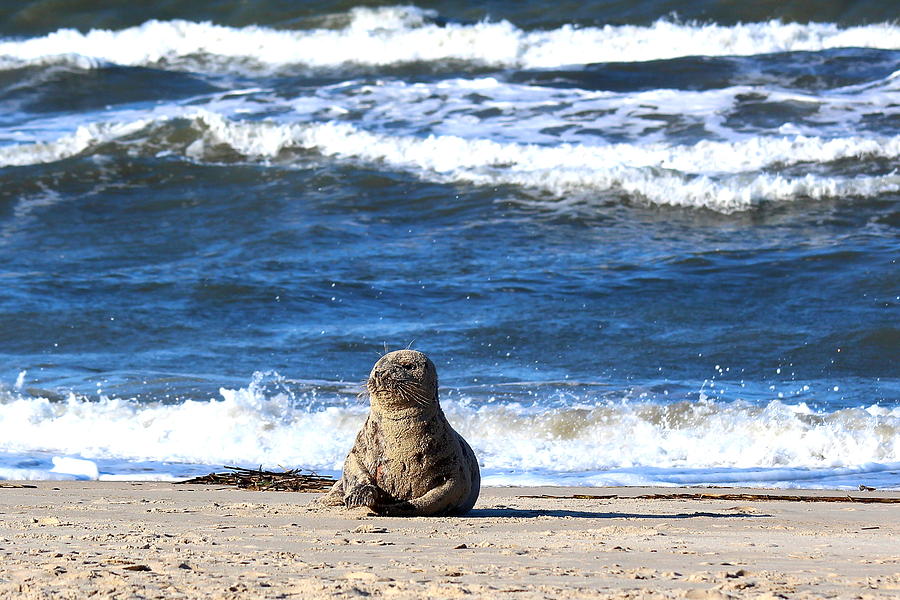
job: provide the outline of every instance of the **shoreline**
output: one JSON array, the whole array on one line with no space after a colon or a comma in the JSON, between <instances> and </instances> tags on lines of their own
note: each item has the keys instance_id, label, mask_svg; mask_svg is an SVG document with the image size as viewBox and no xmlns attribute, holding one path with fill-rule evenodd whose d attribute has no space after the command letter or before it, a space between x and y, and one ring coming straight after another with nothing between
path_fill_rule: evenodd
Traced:
<instances>
[{"instance_id":1,"label":"shoreline","mask_svg":"<svg viewBox=\"0 0 900 600\"><path fill-rule=\"evenodd\" d=\"M416 598L499 597L522 598L896 598L900 590L900 491L773 490L760 488L578 487L485 487L473 512L463 517L404 518L367 516L366 511L310 508L318 493L248 491L229 487L161 482L7 481L0 486L0 598L95 597L221 598L364 597ZM748 498L752 494L812 498L847 495L842 501L794 501ZM898 500L893 503L860 502L860 498ZM701 498L671 497L690 493L708 496Z\"/></svg>"}]
</instances>

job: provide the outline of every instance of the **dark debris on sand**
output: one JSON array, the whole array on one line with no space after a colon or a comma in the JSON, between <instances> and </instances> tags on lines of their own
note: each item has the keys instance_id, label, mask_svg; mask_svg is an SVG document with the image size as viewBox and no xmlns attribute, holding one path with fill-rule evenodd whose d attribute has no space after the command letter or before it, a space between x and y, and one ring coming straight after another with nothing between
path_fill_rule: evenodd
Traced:
<instances>
[{"instance_id":1,"label":"dark debris on sand","mask_svg":"<svg viewBox=\"0 0 900 600\"><path fill-rule=\"evenodd\" d=\"M292 469L279 472L275 471L266 471L261 468L255 469L248 469L239 467L225 466L228 472L214 473L179 482L183 484L202 484L235 486L239 488L262 491L318 492L327 490L335 483L335 479L325 476L321 476L309 471L305 472L301 469Z\"/></svg>"}]
</instances>

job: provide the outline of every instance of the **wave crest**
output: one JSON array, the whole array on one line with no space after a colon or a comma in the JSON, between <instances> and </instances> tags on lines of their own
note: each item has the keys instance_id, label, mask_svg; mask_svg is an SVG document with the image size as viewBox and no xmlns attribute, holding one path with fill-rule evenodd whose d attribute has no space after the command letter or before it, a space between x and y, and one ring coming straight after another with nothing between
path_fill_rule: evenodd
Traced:
<instances>
[{"instance_id":1,"label":"wave crest","mask_svg":"<svg viewBox=\"0 0 900 600\"><path fill-rule=\"evenodd\" d=\"M787 404L775 399L763 405L744 402L685 401L668 404L584 399L553 409L511 401L488 402L465 399L442 402L449 421L470 441L492 483L519 481L516 477L540 477L560 484L573 474L608 482L627 475L677 483L679 478L730 477L730 481L753 478L747 472L792 473L794 478L827 477L845 472L880 471L900 468L900 410L871 406L826 412L814 411L805 404ZM95 460L123 460L216 465L229 464L298 466L332 472L339 469L368 408L339 392L326 404L265 387L270 374L257 374L246 389L222 389L220 401L189 401L173 405L104 397L92 402L70 395L64 402L8 391L0 393L0 439L4 440L2 451L9 453L59 453Z\"/></svg>"},{"instance_id":2,"label":"wave crest","mask_svg":"<svg viewBox=\"0 0 900 600\"><path fill-rule=\"evenodd\" d=\"M252 68L268 69L295 66L330 68L348 64L381 66L414 62L460 61L501 68L544 68L604 62L631 62L700 55L715 56L744 55L850 47L900 49L900 26L887 23L845 28L829 23L783 23L777 20L724 26L715 24L681 23L663 19L648 26L561 27L550 31L525 31L506 21L465 24L436 24L433 12L415 7L356 8L349 12L339 28L292 31L255 26L232 28L207 22L173 21L153 21L118 31L94 30L84 33L66 28L38 38L0 42L0 69L5 61L46 61L50 56L75 55L126 66L153 66L177 69L190 68L200 56L204 64L224 71Z\"/></svg>"},{"instance_id":3,"label":"wave crest","mask_svg":"<svg viewBox=\"0 0 900 600\"><path fill-rule=\"evenodd\" d=\"M809 174L798 176L753 171L777 165L835 161L865 156L895 159L900 156L900 137L827 139L815 137L755 138L744 142L700 142L692 146L614 144L603 146L564 144L554 147L441 135L422 137L370 133L348 123L279 124L274 122L233 120L202 109L179 117L163 116L122 123L100 123L79 127L74 134L49 142L0 147L0 166L23 165L56 161L102 148L105 143L127 143L129 153L174 153L201 162L217 162L223 158L223 148L237 154L237 160L277 160L291 164L290 151L310 151L341 159L383 164L440 183L463 183L488 186L511 185L553 194L554 199L544 206L555 209L591 201L595 195L622 195L656 204L710 209L726 213L750 209L764 202L785 202L803 198L817 199L872 196L900 190L900 174L835 176ZM192 131L190 135L170 136L171 128L180 121Z\"/></svg>"}]
</instances>

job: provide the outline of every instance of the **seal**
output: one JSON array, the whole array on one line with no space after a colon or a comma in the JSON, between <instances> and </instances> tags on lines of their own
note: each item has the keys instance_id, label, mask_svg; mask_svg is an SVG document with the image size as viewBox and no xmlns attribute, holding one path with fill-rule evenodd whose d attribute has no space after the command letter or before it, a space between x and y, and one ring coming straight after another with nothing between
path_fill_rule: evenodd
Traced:
<instances>
[{"instance_id":1,"label":"seal","mask_svg":"<svg viewBox=\"0 0 900 600\"><path fill-rule=\"evenodd\" d=\"M480 491L480 472L477 460L470 446L449 424L438 402L438 380L435 366L425 354L412 350L400 350L385 355L376 362L365 385L370 399L370 411L345 461L341 478L321 500L321 504L351 508L366 507L381 515L412 516L461 515L473 508Z\"/></svg>"}]
</instances>

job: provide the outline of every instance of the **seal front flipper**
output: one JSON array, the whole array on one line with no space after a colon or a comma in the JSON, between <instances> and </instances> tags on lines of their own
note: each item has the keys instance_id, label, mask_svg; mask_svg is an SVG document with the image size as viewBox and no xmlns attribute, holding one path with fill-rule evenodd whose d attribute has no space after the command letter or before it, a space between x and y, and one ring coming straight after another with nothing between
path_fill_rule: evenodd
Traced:
<instances>
[{"instance_id":1,"label":"seal front flipper","mask_svg":"<svg viewBox=\"0 0 900 600\"><path fill-rule=\"evenodd\" d=\"M348 490L345 495L343 501L344 505L348 508L367 507L377 511L379 500L382 495L381 490L370 484L358 485Z\"/></svg>"},{"instance_id":2,"label":"seal front flipper","mask_svg":"<svg viewBox=\"0 0 900 600\"><path fill-rule=\"evenodd\" d=\"M374 508L384 496L383 491L378 488L368 469L363 463L360 456L365 456L368 447L365 439L360 434L355 445L346 458L341 480L340 479L342 494L339 503L349 508L365 507Z\"/></svg>"}]
</instances>

